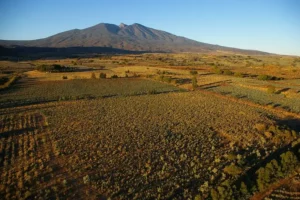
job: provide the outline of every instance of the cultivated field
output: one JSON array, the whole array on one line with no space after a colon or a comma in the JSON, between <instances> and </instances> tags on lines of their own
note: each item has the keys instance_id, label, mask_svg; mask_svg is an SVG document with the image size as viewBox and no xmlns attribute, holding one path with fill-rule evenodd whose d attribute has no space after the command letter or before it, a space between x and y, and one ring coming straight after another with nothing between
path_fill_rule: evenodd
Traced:
<instances>
[{"instance_id":1,"label":"cultivated field","mask_svg":"<svg viewBox=\"0 0 300 200\"><path fill-rule=\"evenodd\" d=\"M252 199L277 199L297 197L299 189L300 105L299 97L300 85L299 59L295 57L271 56L245 56L219 53L215 55L187 54L171 54L109 55L92 58L44 60L29 61L21 64L5 61L1 61L0 120L0 199L6 199ZM57 64L71 68L58 68L66 71L38 71L37 66L47 65Z\"/></svg>"}]
</instances>

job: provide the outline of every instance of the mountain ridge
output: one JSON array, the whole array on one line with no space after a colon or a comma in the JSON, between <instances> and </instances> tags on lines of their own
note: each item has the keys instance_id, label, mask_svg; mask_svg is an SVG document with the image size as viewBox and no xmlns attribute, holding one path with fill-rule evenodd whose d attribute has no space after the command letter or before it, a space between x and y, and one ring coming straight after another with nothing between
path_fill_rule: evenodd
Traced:
<instances>
[{"instance_id":1,"label":"mountain ridge","mask_svg":"<svg viewBox=\"0 0 300 200\"><path fill-rule=\"evenodd\" d=\"M221 51L225 51L244 54L270 54L265 52L254 50L247 50L216 45L200 42L186 38L187 37L178 36L168 32L147 27L141 24L136 23L129 25L122 23L119 26L114 24L104 23L100 23L90 27L82 29L73 29L55 34L45 38L34 40L26 40L22 41L14 40L0 40L0 45L5 46L43 47L63 48L74 47L102 47L115 48L124 50L135 51L162 52L190 52L207 53Z\"/></svg>"}]
</instances>

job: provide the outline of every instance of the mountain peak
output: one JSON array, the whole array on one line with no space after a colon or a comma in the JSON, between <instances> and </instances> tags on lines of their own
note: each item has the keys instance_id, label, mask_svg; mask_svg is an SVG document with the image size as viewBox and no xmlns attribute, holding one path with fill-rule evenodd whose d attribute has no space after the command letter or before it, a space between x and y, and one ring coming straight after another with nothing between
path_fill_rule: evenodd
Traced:
<instances>
[{"instance_id":1,"label":"mountain peak","mask_svg":"<svg viewBox=\"0 0 300 200\"><path fill-rule=\"evenodd\" d=\"M91 27L63 32L43 39L28 41L8 41L0 40L0 45L11 46L19 45L20 46L47 47L53 47L57 48L66 47L107 47L125 50L138 51L163 52L207 52L226 51L250 54L265 54L262 52L244 50L225 47L208 44L199 42L182 37L163 31L144 26L144 25L136 23L129 25L122 23L119 26L114 24L105 23L101 23Z\"/></svg>"},{"instance_id":2,"label":"mountain peak","mask_svg":"<svg viewBox=\"0 0 300 200\"><path fill-rule=\"evenodd\" d=\"M124 28L128 26L129 25L127 25L123 23L122 22L119 26L120 28Z\"/></svg>"}]
</instances>

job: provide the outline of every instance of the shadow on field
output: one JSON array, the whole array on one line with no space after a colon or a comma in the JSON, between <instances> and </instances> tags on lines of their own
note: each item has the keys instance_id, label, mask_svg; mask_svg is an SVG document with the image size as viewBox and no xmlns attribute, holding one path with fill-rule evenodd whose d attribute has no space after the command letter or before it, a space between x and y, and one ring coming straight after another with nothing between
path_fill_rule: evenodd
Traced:
<instances>
[{"instance_id":1,"label":"shadow on field","mask_svg":"<svg viewBox=\"0 0 300 200\"><path fill-rule=\"evenodd\" d=\"M12 48L10 47L6 47L0 46L0 60L20 61L23 60L36 60L47 57L48 58L61 58L59 59L68 58L77 58L81 57L90 58L94 57L99 54L108 54L112 55L123 54L136 54L151 53L151 51L136 51L126 50L108 47L67 47L63 48L45 47L28 47L19 45L21 46L16 46ZM154 51L160 53L165 53L160 51Z\"/></svg>"},{"instance_id":2,"label":"shadow on field","mask_svg":"<svg viewBox=\"0 0 300 200\"><path fill-rule=\"evenodd\" d=\"M192 83L191 79L189 78L174 78L174 80L175 80L177 84L188 84Z\"/></svg>"},{"instance_id":3,"label":"shadow on field","mask_svg":"<svg viewBox=\"0 0 300 200\"><path fill-rule=\"evenodd\" d=\"M39 110L44 109L53 108L57 106L55 105L46 105L48 106L36 107L20 107L17 109L12 109L14 110L10 109L11 110L4 109L0 109L0 116L2 115L13 114L17 114L26 112L41 111ZM13 107L15 108L19 107L17 106Z\"/></svg>"},{"instance_id":4,"label":"shadow on field","mask_svg":"<svg viewBox=\"0 0 300 200\"><path fill-rule=\"evenodd\" d=\"M203 89L209 89L221 86L227 86L225 85L229 84L233 82L229 79L227 80L214 82L206 84L201 85L199 86Z\"/></svg>"},{"instance_id":5,"label":"shadow on field","mask_svg":"<svg viewBox=\"0 0 300 200\"><path fill-rule=\"evenodd\" d=\"M4 132L0 134L0 139L7 138L13 136L15 136L23 134L26 132L31 131L31 132L34 131L35 128L24 128L26 129L15 130Z\"/></svg>"},{"instance_id":6,"label":"shadow on field","mask_svg":"<svg viewBox=\"0 0 300 200\"><path fill-rule=\"evenodd\" d=\"M210 72L206 73L200 74L200 76L207 76L215 74L213 73Z\"/></svg>"},{"instance_id":7,"label":"shadow on field","mask_svg":"<svg viewBox=\"0 0 300 200\"><path fill-rule=\"evenodd\" d=\"M29 78L31 79L23 77L21 78L15 83L8 88L5 89L0 91L0 96L6 96L4 95L14 93L21 89L30 87L31 86L36 84L37 83L36 78Z\"/></svg>"},{"instance_id":8,"label":"shadow on field","mask_svg":"<svg viewBox=\"0 0 300 200\"><path fill-rule=\"evenodd\" d=\"M292 88L284 88L282 89L277 91L276 94L282 94L280 93L285 92L291 89Z\"/></svg>"},{"instance_id":9,"label":"shadow on field","mask_svg":"<svg viewBox=\"0 0 300 200\"><path fill-rule=\"evenodd\" d=\"M276 122L278 125L284 125L298 132L300 132L300 119L291 117L287 117L283 119L277 119Z\"/></svg>"},{"instance_id":10,"label":"shadow on field","mask_svg":"<svg viewBox=\"0 0 300 200\"><path fill-rule=\"evenodd\" d=\"M203 87L203 89L210 89L219 87L219 85L211 85L213 86Z\"/></svg>"}]
</instances>

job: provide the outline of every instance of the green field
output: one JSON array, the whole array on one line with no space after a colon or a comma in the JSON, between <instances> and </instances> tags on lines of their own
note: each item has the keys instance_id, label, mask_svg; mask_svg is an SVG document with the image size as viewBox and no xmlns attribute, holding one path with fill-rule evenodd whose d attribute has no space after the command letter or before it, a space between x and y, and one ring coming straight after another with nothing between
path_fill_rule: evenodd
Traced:
<instances>
[{"instance_id":1,"label":"green field","mask_svg":"<svg viewBox=\"0 0 300 200\"><path fill-rule=\"evenodd\" d=\"M117 79L84 79L61 81L44 81L40 82L30 81L14 85L9 91L0 93L0 106L7 107L54 101L87 99L111 97L125 96L160 93L183 91L183 90L171 85L144 79L121 78Z\"/></svg>"}]
</instances>

